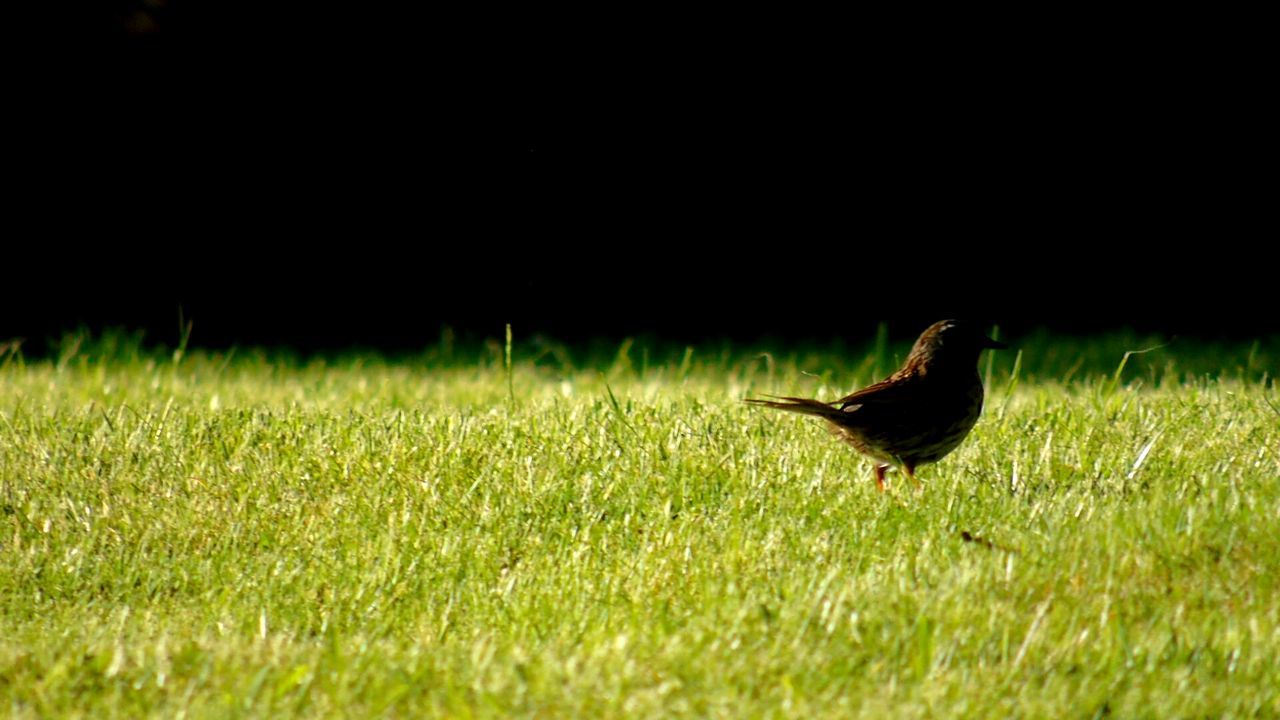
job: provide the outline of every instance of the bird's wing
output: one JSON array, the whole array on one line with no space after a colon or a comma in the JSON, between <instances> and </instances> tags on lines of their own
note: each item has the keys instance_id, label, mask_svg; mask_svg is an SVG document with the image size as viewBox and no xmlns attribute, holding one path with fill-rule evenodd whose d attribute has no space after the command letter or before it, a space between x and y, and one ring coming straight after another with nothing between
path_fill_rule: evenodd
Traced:
<instances>
[{"instance_id":1,"label":"bird's wing","mask_svg":"<svg viewBox=\"0 0 1280 720\"><path fill-rule=\"evenodd\" d=\"M894 376L882 381L861 389L832 403L843 410L856 406L871 404L883 404L900 403L916 395L916 390L902 378Z\"/></svg>"}]
</instances>

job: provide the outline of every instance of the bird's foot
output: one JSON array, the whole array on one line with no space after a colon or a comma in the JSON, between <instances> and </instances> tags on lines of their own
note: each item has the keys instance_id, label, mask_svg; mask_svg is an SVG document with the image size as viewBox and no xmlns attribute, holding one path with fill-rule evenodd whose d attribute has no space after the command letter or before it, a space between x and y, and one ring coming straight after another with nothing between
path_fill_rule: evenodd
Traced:
<instances>
[{"instance_id":1,"label":"bird's foot","mask_svg":"<svg viewBox=\"0 0 1280 720\"><path fill-rule=\"evenodd\" d=\"M924 489L924 485L914 474L914 467L910 465L903 465L903 471L912 482L917 493L922 493Z\"/></svg>"},{"instance_id":2,"label":"bird's foot","mask_svg":"<svg viewBox=\"0 0 1280 720\"><path fill-rule=\"evenodd\" d=\"M882 493L886 491L885 474L889 467L888 465L877 465L875 468L875 480L878 490Z\"/></svg>"}]
</instances>

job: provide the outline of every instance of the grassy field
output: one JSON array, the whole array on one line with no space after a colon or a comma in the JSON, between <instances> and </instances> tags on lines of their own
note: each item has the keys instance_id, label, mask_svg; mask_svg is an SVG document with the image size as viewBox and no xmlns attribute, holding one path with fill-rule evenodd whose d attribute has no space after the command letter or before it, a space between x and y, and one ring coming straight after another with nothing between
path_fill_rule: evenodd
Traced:
<instances>
[{"instance_id":1,"label":"grassy field","mask_svg":"<svg viewBox=\"0 0 1280 720\"><path fill-rule=\"evenodd\" d=\"M150 351L122 334L87 342L72 337L47 360L26 359L11 347L0 354L0 710L15 717L411 717L1280 717L1280 397L1269 376L1280 364L1280 339L1237 345L1174 344L1126 357L1161 342L1150 338L1013 338L1018 348L983 361L989 389L985 414L960 451L919 473L928 486L918 494L892 473L890 493L876 492L869 464L808 419L745 407L747 394L781 392L831 398L885 375L906 350L898 342L810 349L613 347L587 356L541 340L493 345L464 351L445 341L415 357L300 359L253 352Z\"/></svg>"}]
</instances>

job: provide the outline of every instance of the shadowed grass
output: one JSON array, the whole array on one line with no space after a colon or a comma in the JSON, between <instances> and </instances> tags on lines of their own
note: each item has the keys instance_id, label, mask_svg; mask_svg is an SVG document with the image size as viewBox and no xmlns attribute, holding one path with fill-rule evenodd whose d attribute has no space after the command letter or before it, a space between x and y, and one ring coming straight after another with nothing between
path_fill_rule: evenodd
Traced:
<instances>
[{"instance_id":1,"label":"shadowed grass","mask_svg":"<svg viewBox=\"0 0 1280 720\"><path fill-rule=\"evenodd\" d=\"M457 715L506 716L1070 716L1166 717L1280 715L1280 404L1267 376L1280 356L1275 340L1242 346L1174 344L1121 361L1125 353L1168 342L1164 338L1014 339L1018 350L994 356L985 415L960 451L920 473L927 490L876 493L869 465L810 421L751 410L738 400L761 391L836 397L889 371L906 349L893 343L795 352L626 345L578 353L545 340L468 350L442 344L410 359L351 356L307 361L255 352L151 351L126 335L68 341L54 358L30 360L11 350L0 356L0 701L17 717Z\"/></svg>"}]
</instances>

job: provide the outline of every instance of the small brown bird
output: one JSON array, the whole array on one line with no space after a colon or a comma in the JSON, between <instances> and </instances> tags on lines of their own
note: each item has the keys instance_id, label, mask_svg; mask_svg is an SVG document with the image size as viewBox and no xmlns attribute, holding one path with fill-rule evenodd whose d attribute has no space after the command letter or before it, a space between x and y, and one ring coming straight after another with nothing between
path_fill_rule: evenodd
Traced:
<instances>
[{"instance_id":1,"label":"small brown bird","mask_svg":"<svg viewBox=\"0 0 1280 720\"><path fill-rule=\"evenodd\" d=\"M833 433L876 461L874 480L883 492L885 473L891 464L897 464L918 487L913 470L919 465L938 461L957 447L975 425L983 406L983 385L976 366L982 349L1008 347L990 338L974 323L945 319L927 328L915 343L902 367L884 380L830 403L806 398L778 397L774 400L746 399L748 403L824 418Z\"/></svg>"}]
</instances>

